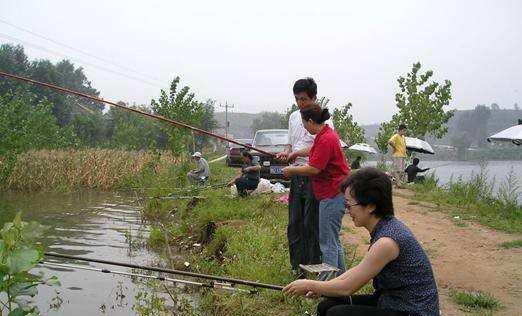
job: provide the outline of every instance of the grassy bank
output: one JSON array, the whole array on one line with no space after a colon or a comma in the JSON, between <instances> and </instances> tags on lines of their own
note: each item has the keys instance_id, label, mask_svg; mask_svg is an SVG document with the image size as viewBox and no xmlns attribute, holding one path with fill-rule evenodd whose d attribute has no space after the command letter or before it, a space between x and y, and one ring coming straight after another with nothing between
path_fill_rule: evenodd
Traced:
<instances>
[{"instance_id":1,"label":"grassy bank","mask_svg":"<svg viewBox=\"0 0 522 316\"><path fill-rule=\"evenodd\" d=\"M440 186L437 179L432 173L422 184L416 184L411 187L415 193L415 198L435 203L439 209L450 214L460 220L470 220L478 222L486 226L511 233L522 233L522 205L517 204L520 196L520 184L513 171L508 174L505 179L501 182L497 193L493 193L493 188L495 184L495 180L489 180L487 170L484 166L480 172L471 176L469 180L465 180L461 178L452 179L447 185Z\"/></svg>"},{"instance_id":2,"label":"grassy bank","mask_svg":"<svg viewBox=\"0 0 522 316\"><path fill-rule=\"evenodd\" d=\"M268 194L241 199L228 196L230 190L226 189L193 191L190 193L202 197L198 202L183 200L150 200L143 211L143 217L149 220L153 227L148 243L168 257L174 254L175 258L172 262L175 268L185 268L182 263L188 260L190 270L280 285L284 285L294 279L290 270L286 232L288 217L287 205L277 201L278 195ZM204 314L219 315L303 315L305 311L314 312L318 301L306 299L287 299L279 291L261 290L259 294L253 295L237 293L233 294L216 291L209 291L203 294L200 309ZM228 179L235 171L220 164L211 166L214 176L221 180ZM157 191L153 195L160 195L166 193ZM346 249L346 253L353 253L353 249Z\"/></svg>"},{"instance_id":3,"label":"grassy bank","mask_svg":"<svg viewBox=\"0 0 522 316\"><path fill-rule=\"evenodd\" d=\"M68 191L80 189L87 189L108 190L144 186L166 182L172 186L184 181L185 172L189 167L179 163L178 159L168 152L134 151L99 149L91 149L77 150L71 149L69 150L50 150L28 151L17 156L7 177L1 185L4 190L33 191Z\"/></svg>"}]
</instances>

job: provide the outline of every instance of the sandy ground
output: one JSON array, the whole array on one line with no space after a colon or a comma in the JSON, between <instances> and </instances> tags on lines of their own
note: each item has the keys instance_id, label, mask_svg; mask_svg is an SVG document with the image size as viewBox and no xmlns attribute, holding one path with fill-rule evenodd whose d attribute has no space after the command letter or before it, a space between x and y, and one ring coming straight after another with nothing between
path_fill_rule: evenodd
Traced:
<instances>
[{"instance_id":1,"label":"sandy ground","mask_svg":"<svg viewBox=\"0 0 522 316\"><path fill-rule=\"evenodd\" d=\"M408 198L413 193L406 190L397 190L394 194L395 215L411 229L423 246L428 255L433 266L439 290L442 314L446 316L459 315L469 315L458 308L449 295L450 289L463 290L478 290L489 293L501 301L503 308L494 315L522 315L522 248L506 249L499 247L503 242L522 238L522 236L500 232L477 224L466 222L464 227L457 225L455 221L450 215L434 211L434 205L424 202L415 202ZM357 244L357 255L362 256L367 252L369 237L368 233L365 229L354 227L351 218L346 216L343 222L342 238L345 243Z\"/></svg>"}]
</instances>

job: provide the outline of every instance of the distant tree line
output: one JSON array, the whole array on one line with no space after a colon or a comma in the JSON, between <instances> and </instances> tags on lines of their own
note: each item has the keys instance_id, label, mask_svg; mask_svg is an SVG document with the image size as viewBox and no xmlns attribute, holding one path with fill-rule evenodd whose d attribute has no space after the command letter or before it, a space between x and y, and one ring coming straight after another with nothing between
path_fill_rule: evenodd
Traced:
<instances>
[{"instance_id":1,"label":"distant tree line","mask_svg":"<svg viewBox=\"0 0 522 316\"><path fill-rule=\"evenodd\" d=\"M184 129L179 128L115 108L104 111L105 104L56 92L52 90L3 78L0 78L0 141L0 156L32 149L75 147L95 147L133 149L167 149L178 155L204 147L209 139L200 135L195 135ZM77 67L67 59L54 63L45 59L30 61L21 45L2 44L0 48L0 70L10 73L57 85L98 97L100 92L92 86L81 67ZM175 77L168 90L161 90L158 99L152 100L150 105L130 105L142 110L157 114L207 130L213 130L218 126L214 118L215 101L209 99L204 102L200 101L188 86L180 86L180 77Z\"/></svg>"}]
</instances>

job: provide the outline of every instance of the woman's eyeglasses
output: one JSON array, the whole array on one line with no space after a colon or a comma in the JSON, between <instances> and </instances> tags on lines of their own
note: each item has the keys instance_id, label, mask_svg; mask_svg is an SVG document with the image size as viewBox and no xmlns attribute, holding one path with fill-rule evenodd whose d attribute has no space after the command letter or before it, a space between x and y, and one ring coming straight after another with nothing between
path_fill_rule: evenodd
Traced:
<instances>
[{"instance_id":1,"label":"woman's eyeglasses","mask_svg":"<svg viewBox=\"0 0 522 316\"><path fill-rule=\"evenodd\" d=\"M350 210L353 206L360 205L360 203L349 204L346 202L345 201L344 206L346 210Z\"/></svg>"}]
</instances>

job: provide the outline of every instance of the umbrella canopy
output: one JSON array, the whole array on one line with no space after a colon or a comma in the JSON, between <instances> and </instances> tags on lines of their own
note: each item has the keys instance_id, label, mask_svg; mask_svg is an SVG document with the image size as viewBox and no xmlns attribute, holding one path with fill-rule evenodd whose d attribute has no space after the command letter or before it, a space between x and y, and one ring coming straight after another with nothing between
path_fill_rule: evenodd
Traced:
<instances>
[{"instance_id":1,"label":"umbrella canopy","mask_svg":"<svg viewBox=\"0 0 522 316\"><path fill-rule=\"evenodd\" d=\"M377 150L365 143L358 143L349 147L348 149L365 153L372 154L377 154Z\"/></svg>"},{"instance_id":2,"label":"umbrella canopy","mask_svg":"<svg viewBox=\"0 0 522 316\"><path fill-rule=\"evenodd\" d=\"M487 138L488 142L493 140L498 141L507 141L512 142L516 145L522 145L522 120L519 120L519 125L516 125L509 128L501 131Z\"/></svg>"},{"instance_id":3,"label":"umbrella canopy","mask_svg":"<svg viewBox=\"0 0 522 316\"><path fill-rule=\"evenodd\" d=\"M417 138L409 137L405 137L406 146L407 150L413 151L426 154L433 154L435 153L430 144L423 140Z\"/></svg>"}]
</instances>

